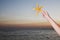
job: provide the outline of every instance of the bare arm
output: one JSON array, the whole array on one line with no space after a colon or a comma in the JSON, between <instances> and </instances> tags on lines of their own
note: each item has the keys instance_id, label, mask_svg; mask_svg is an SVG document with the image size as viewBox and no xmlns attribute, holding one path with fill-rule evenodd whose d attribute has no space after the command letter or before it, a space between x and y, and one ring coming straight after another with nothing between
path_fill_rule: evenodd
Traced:
<instances>
[{"instance_id":1,"label":"bare arm","mask_svg":"<svg viewBox=\"0 0 60 40\"><path fill-rule=\"evenodd\" d=\"M43 11L42 14L50 23L54 29L58 34L60 37L60 28L58 24L48 15L48 12Z\"/></svg>"}]
</instances>

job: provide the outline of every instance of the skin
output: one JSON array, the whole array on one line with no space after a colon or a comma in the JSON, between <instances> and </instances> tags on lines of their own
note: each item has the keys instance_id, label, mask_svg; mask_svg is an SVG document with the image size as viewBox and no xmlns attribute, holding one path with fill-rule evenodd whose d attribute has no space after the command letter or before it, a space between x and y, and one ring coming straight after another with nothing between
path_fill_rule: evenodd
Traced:
<instances>
[{"instance_id":1,"label":"skin","mask_svg":"<svg viewBox=\"0 0 60 40\"><path fill-rule=\"evenodd\" d=\"M37 3L36 8L33 8L34 11L35 9L37 13L35 14L38 15L38 13L42 13L43 17L46 19L48 20L46 21L50 21L49 22L52 26L59 36L60 36L60 28L58 24L50 17L47 11L42 10L43 7L41 5L40 8L38 4Z\"/></svg>"},{"instance_id":2,"label":"skin","mask_svg":"<svg viewBox=\"0 0 60 40\"><path fill-rule=\"evenodd\" d=\"M58 24L50 17L47 11L43 11L42 14L45 19L47 19L52 26L59 36L60 36L60 28Z\"/></svg>"}]
</instances>

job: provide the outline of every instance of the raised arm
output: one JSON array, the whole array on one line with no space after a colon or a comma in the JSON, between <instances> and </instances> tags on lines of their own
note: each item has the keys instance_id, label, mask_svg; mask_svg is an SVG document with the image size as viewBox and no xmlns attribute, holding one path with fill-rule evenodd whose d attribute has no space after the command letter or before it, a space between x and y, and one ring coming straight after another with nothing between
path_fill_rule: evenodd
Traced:
<instances>
[{"instance_id":1,"label":"raised arm","mask_svg":"<svg viewBox=\"0 0 60 40\"><path fill-rule=\"evenodd\" d=\"M47 11L43 11L42 14L44 17L45 18L48 20L54 29L58 34L60 37L60 28L58 24L50 17Z\"/></svg>"}]
</instances>

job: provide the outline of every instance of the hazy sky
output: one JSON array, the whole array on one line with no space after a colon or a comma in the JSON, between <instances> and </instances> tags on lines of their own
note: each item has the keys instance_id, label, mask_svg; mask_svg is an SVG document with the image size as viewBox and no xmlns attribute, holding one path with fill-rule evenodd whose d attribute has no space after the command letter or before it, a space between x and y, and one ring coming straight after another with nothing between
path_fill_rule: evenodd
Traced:
<instances>
[{"instance_id":1,"label":"hazy sky","mask_svg":"<svg viewBox=\"0 0 60 40\"><path fill-rule=\"evenodd\" d=\"M60 0L0 0L0 22L5 22L9 21L12 22L10 21L18 23L30 22L35 21L39 21L43 22L45 20L46 21L40 13L37 17L36 14L35 15L36 12L31 9L35 7L36 7L36 3L38 3L40 5L45 7L43 9L47 10L52 18L59 20L60 20Z\"/></svg>"}]
</instances>

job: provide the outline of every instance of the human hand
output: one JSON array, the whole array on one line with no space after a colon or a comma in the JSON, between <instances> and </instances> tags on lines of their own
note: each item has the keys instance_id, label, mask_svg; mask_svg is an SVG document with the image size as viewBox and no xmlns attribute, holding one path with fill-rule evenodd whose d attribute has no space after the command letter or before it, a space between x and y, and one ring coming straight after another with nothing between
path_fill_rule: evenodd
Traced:
<instances>
[{"instance_id":1,"label":"human hand","mask_svg":"<svg viewBox=\"0 0 60 40\"><path fill-rule=\"evenodd\" d=\"M46 17L44 18L48 17L49 17L49 16L48 12L43 10L42 13L43 17Z\"/></svg>"}]
</instances>

